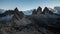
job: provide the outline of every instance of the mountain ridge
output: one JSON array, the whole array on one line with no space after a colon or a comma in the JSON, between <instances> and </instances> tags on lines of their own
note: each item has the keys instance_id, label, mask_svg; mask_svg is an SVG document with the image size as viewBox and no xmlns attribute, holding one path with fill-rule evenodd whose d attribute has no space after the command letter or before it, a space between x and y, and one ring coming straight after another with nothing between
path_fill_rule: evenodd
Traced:
<instances>
[{"instance_id":1,"label":"mountain ridge","mask_svg":"<svg viewBox=\"0 0 60 34\"><path fill-rule=\"evenodd\" d=\"M31 11L33 13L31 15L26 15L23 13L23 11L19 11L18 8L16 8L14 10L8 10L5 13L2 14L0 14L0 20L2 20L2 21L0 21L0 23L2 27L1 28L2 31L0 32L11 33L11 32L13 33L16 34L16 33L22 33L25 34L25 33L35 33L35 32L39 34L57 34L60 33L60 29L59 28L60 28L60 16L59 15L52 12L51 10L48 9L46 6L42 12L42 8L41 7L38 7L38 8ZM6 17L6 16L10 16L13 15L12 18L11 17ZM10 20L8 21L9 18L11 18ZM5 19L1 19L1 18L5 18ZM57 30L56 32L55 30ZM30 13L30 10L29 13ZM56 28L54 29L54 28ZM5 17L6 17L6 18ZM7 18L8 18L8 19ZM6 21L7 20L7 21ZM1 23L2 23L2 24ZM5 28L4 28L5 27ZM58 30L59 30L59 31ZM52 32L53 31L53 32Z\"/></svg>"}]
</instances>

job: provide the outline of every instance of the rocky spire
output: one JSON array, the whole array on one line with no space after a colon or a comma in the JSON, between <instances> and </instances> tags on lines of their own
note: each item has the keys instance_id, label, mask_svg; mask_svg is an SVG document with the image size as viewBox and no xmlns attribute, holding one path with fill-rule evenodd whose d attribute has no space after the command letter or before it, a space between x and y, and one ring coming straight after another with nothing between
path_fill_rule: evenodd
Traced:
<instances>
[{"instance_id":1,"label":"rocky spire","mask_svg":"<svg viewBox=\"0 0 60 34\"><path fill-rule=\"evenodd\" d=\"M37 9L37 14L41 14L42 12L42 8L39 6Z\"/></svg>"},{"instance_id":2,"label":"rocky spire","mask_svg":"<svg viewBox=\"0 0 60 34\"><path fill-rule=\"evenodd\" d=\"M18 10L17 7L14 9L14 15L18 20L20 18L21 20L24 16L23 12Z\"/></svg>"},{"instance_id":3,"label":"rocky spire","mask_svg":"<svg viewBox=\"0 0 60 34\"><path fill-rule=\"evenodd\" d=\"M43 14L45 14L49 13L49 10L46 6L43 11Z\"/></svg>"},{"instance_id":4,"label":"rocky spire","mask_svg":"<svg viewBox=\"0 0 60 34\"><path fill-rule=\"evenodd\" d=\"M15 11L19 11L17 7L13 10Z\"/></svg>"},{"instance_id":5,"label":"rocky spire","mask_svg":"<svg viewBox=\"0 0 60 34\"><path fill-rule=\"evenodd\" d=\"M32 13L33 14L37 14L37 12L35 8Z\"/></svg>"}]
</instances>

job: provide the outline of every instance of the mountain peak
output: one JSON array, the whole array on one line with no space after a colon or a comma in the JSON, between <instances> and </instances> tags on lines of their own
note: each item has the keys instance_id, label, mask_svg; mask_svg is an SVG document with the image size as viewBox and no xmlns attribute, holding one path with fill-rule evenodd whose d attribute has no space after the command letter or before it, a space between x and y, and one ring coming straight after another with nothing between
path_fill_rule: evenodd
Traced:
<instances>
[{"instance_id":1,"label":"mountain peak","mask_svg":"<svg viewBox=\"0 0 60 34\"><path fill-rule=\"evenodd\" d=\"M42 9L39 5L38 9Z\"/></svg>"},{"instance_id":2,"label":"mountain peak","mask_svg":"<svg viewBox=\"0 0 60 34\"><path fill-rule=\"evenodd\" d=\"M15 11L19 11L17 7L13 10Z\"/></svg>"},{"instance_id":3,"label":"mountain peak","mask_svg":"<svg viewBox=\"0 0 60 34\"><path fill-rule=\"evenodd\" d=\"M37 9L37 14L41 14L42 12L42 8L39 6Z\"/></svg>"},{"instance_id":4,"label":"mountain peak","mask_svg":"<svg viewBox=\"0 0 60 34\"><path fill-rule=\"evenodd\" d=\"M46 6L43 11L44 15L45 14L49 13L49 10Z\"/></svg>"},{"instance_id":5,"label":"mountain peak","mask_svg":"<svg viewBox=\"0 0 60 34\"><path fill-rule=\"evenodd\" d=\"M37 14L37 12L35 8L32 13L33 14Z\"/></svg>"}]
</instances>

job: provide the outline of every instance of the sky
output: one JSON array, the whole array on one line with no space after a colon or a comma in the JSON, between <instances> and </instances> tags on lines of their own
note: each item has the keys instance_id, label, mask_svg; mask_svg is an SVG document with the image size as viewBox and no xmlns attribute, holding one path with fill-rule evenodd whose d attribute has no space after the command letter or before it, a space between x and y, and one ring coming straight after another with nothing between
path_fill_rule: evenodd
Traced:
<instances>
[{"instance_id":1,"label":"sky","mask_svg":"<svg viewBox=\"0 0 60 34\"><path fill-rule=\"evenodd\" d=\"M60 6L60 0L0 0L0 9L5 9L6 10L13 9L17 7L18 9L23 11L33 9L38 8L38 6L41 6L42 8L46 7L50 7L53 8L55 6Z\"/></svg>"}]
</instances>

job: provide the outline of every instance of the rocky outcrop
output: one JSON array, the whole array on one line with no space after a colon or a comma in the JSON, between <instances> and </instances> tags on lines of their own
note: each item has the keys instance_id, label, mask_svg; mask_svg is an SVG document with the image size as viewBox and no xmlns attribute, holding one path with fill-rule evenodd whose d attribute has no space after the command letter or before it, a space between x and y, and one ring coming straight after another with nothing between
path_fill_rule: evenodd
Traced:
<instances>
[{"instance_id":1,"label":"rocky outcrop","mask_svg":"<svg viewBox=\"0 0 60 34\"><path fill-rule=\"evenodd\" d=\"M39 6L38 8L33 10L32 13L33 14L42 14L42 8Z\"/></svg>"},{"instance_id":2,"label":"rocky outcrop","mask_svg":"<svg viewBox=\"0 0 60 34\"><path fill-rule=\"evenodd\" d=\"M37 12L35 8L32 12L32 16L34 14L37 14Z\"/></svg>"},{"instance_id":3,"label":"rocky outcrop","mask_svg":"<svg viewBox=\"0 0 60 34\"><path fill-rule=\"evenodd\" d=\"M14 10L7 10L5 13L1 14L0 15L0 25L2 23L3 24L7 23L8 21L8 23L12 21L13 22L15 20L19 20L23 18L24 16L23 12L18 10L16 7Z\"/></svg>"},{"instance_id":4,"label":"rocky outcrop","mask_svg":"<svg viewBox=\"0 0 60 34\"><path fill-rule=\"evenodd\" d=\"M37 14L41 14L42 12L42 8L39 6L37 9Z\"/></svg>"},{"instance_id":5,"label":"rocky outcrop","mask_svg":"<svg viewBox=\"0 0 60 34\"><path fill-rule=\"evenodd\" d=\"M14 14L14 11L12 10L6 10L4 13L0 14L0 17L4 17L5 16Z\"/></svg>"},{"instance_id":6,"label":"rocky outcrop","mask_svg":"<svg viewBox=\"0 0 60 34\"><path fill-rule=\"evenodd\" d=\"M24 15L22 11L18 12L20 11L16 8L14 10L14 16L15 14L17 18L17 15L21 20L24 16Z\"/></svg>"},{"instance_id":7,"label":"rocky outcrop","mask_svg":"<svg viewBox=\"0 0 60 34\"><path fill-rule=\"evenodd\" d=\"M42 13L44 14L48 14L49 13L49 9L46 7L45 7Z\"/></svg>"},{"instance_id":8,"label":"rocky outcrop","mask_svg":"<svg viewBox=\"0 0 60 34\"><path fill-rule=\"evenodd\" d=\"M53 12L46 7L45 7L42 13L45 14L53 14Z\"/></svg>"}]
</instances>

